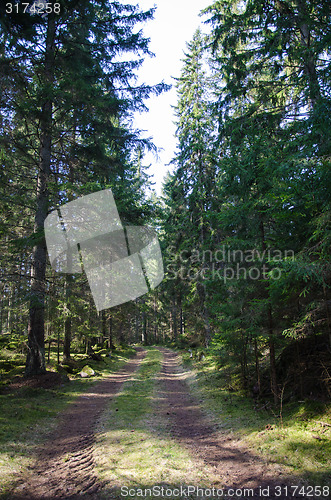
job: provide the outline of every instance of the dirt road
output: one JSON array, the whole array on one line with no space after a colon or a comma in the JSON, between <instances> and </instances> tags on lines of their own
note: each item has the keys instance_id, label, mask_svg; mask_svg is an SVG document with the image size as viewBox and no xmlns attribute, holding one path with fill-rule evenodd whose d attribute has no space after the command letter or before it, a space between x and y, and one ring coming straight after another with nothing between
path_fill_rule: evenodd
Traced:
<instances>
[{"instance_id":1,"label":"dirt road","mask_svg":"<svg viewBox=\"0 0 331 500\"><path fill-rule=\"evenodd\" d=\"M88 392L76 399L62 416L56 431L38 452L35 465L27 476L23 478L10 497L13 500L69 500L80 499L97 500L103 485L98 480L94 470L93 456L94 432L99 417L111 399L119 393L123 385L135 373L146 352L140 348L135 359L131 360L118 372L98 383ZM162 368L157 380L159 402L157 412L169 425L171 438L212 468L218 480L214 488L254 488L254 498L262 498L260 488L289 485L289 480L279 465L267 463L250 450L245 448L241 442L233 439L227 434L215 430L211 422L203 412L197 399L191 395L176 353L168 349L159 348L163 356ZM289 498L284 495L278 495L279 499Z\"/></svg>"},{"instance_id":2,"label":"dirt road","mask_svg":"<svg viewBox=\"0 0 331 500\"><path fill-rule=\"evenodd\" d=\"M161 410L170 423L171 429L171 434L176 441L190 450L193 455L202 459L204 463L210 465L213 469L213 475L218 477L218 483L213 485L224 490L233 489L255 489L255 498L261 498L261 492L269 486L270 491L275 491L275 487L279 487L276 491L285 491L285 486L291 483L286 473L279 465L267 463L247 448L241 442L230 437L228 433L222 433L214 429L210 421L202 411L197 399L188 392L188 385L183 376L178 355L171 350L160 348L164 355L164 359L160 377L160 394L162 402ZM280 495L276 498L288 498L284 495ZM298 498L294 495L289 498Z\"/></svg>"},{"instance_id":3,"label":"dirt road","mask_svg":"<svg viewBox=\"0 0 331 500\"><path fill-rule=\"evenodd\" d=\"M94 430L100 415L110 401L121 389L124 383L129 380L138 367L145 355L145 351L140 349L134 359L127 362L122 369L96 384L90 391L78 397L63 415L56 430L38 451L35 465L27 477L22 478L21 483L11 494L10 499L15 500L51 500L98 499L97 494L102 485L98 481L94 472L93 457Z\"/></svg>"}]
</instances>

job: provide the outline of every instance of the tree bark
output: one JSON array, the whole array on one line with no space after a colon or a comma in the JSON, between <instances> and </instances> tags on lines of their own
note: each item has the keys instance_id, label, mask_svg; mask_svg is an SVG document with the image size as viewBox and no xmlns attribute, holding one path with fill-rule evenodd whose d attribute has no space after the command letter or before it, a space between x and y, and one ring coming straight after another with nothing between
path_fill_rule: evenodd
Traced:
<instances>
[{"instance_id":1,"label":"tree bark","mask_svg":"<svg viewBox=\"0 0 331 500\"><path fill-rule=\"evenodd\" d=\"M68 361L71 357L71 347L72 325L72 312L71 308L72 294L72 290L74 279L73 275L67 274L65 280L65 285L66 315L65 322L64 343L63 358L64 362ZM74 181L74 165L70 158L69 165L69 172L68 179L70 184L73 185ZM75 146L76 140L76 113L74 110L74 128L73 133L72 142ZM67 198L68 202L74 200L72 190L70 187L67 191ZM70 254L67 258L69 259L68 268L72 268L72 258ZM74 158L74 152L72 152L72 158Z\"/></svg>"},{"instance_id":2,"label":"tree bark","mask_svg":"<svg viewBox=\"0 0 331 500\"><path fill-rule=\"evenodd\" d=\"M259 396L261 389L261 387L260 370L259 361L257 338L255 336L254 340L254 344L255 362L255 369L257 384L257 392Z\"/></svg>"},{"instance_id":3,"label":"tree bark","mask_svg":"<svg viewBox=\"0 0 331 500\"><path fill-rule=\"evenodd\" d=\"M268 318L269 340L269 344L270 366L271 390L274 397L274 402L277 403L279 396L277 382L276 362L274 337L272 317L272 313L271 304L268 307Z\"/></svg>"},{"instance_id":4,"label":"tree bark","mask_svg":"<svg viewBox=\"0 0 331 500\"><path fill-rule=\"evenodd\" d=\"M70 275L66 275L65 282L66 310L64 334L63 362L66 363L71 357L71 338L72 328L71 309L70 296L71 298L72 276Z\"/></svg>"},{"instance_id":5,"label":"tree bark","mask_svg":"<svg viewBox=\"0 0 331 500\"><path fill-rule=\"evenodd\" d=\"M297 5L299 14L298 17L298 26L301 36L301 44L304 49L304 54L303 58L304 62L304 69L307 76L309 88L309 96L311 105L314 110L317 101L321 96L320 89L314 56L312 48L312 37L310 28L306 21L309 16L307 7L306 0L297 0Z\"/></svg>"},{"instance_id":6,"label":"tree bark","mask_svg":"<svg viewBox=\"0 0 331 500\"><path fill-rule=\"evenodd\" d=\"M40 121L40 135L41 139L39 168L37 180L37 188L36 211L34 229L34 234L37 242L32 251L31 284L28 331L28 350L25 371L27 377L46 372L45 355L45 286L46 264L46 244L44 236L44 223L47 216L49 198L48 187L51 159L52 125L52 99L49 95L54 80L55 20L54 15L48 15L44 69L45 93L45 99L43 103Z\"/></svg>"},{"instance_id":7,"label":"tree bark","mask_svg":"<svg viewBox=\"0 0 331 500\"><path fill-rule=\"evenodd\" d=\"M173 295L172 302L171 318L172 324L172 332L173 340L176 341L178 332L177 329L177 310L176 297L174 296Z\"/></svg>"},{"instance_id":8,"label":"tree bark","mask_svg":"<svg viewBox=\"0 0 331 500\"><path fill-rule=\"evenodd\" d=\"M113 316L109 315L108 320L108 348L110 349L114 349L115 347L113 343L113 332L112 321L112 317Z\"/></svg>"},{"instance_id":9,"label":"tree bark","mask_svg":"<svg viewBox=\"0 0 331 500\"><path fill-rule=\"evenodd\" d=\"M104 346L104 342L107 334L106 331L106 322L107 318L106 317L105 310L103 310L101 311L102 329L101 342L100 342L102 349Z\"/></svg>"},{"instance_id":10,"label":"tree bark","mask_svg":"<svg viewBox=\"0 0 331 500\"><path fill-rule=\"evenodd\" d=\"M157 304L156 295L154 294L153 306L154 326L153 331L154 329L154 343L157 344L158 342L158 327L157 308Z\"/></svg>"},{"instance_id":11,"label":"tree bark","mask_svg":"<svg viewBox=\"0 0 331 500\"><path fill-rule=\"evenodd\" d=\"M183 311L182 307L180 307L180 311L179 326L179 332L180 336L183 336L184 335L183 320Z\"/></svg>"},{"instance_id":12,"label":"tree bark","mask_svg":"<svg viewBox=\"0 0 331 500\"><path fill-rule=\"evenodd\" d=\"M323 291L325 308L326 312L327 325L329 340L330 348L331 350L331 321L329 309L328 304L328 299L325 286L323 286Z\"/></svg>"},{"instance_id":13,"label":"tree bark","mask_svg":"<svg viewBox=\"0 0 331 500\"><path fill-rule=\"evenodd\" d=\"M149 345L149 341L147 327L147 321L146 312L144 309L142 312L142 319L143 331L144 345Z\"/></svg>"},{"instance_id":14,"label":"tree bark","mask_svg":"<svg viewBox=\"0 0 331 500\"><path fill-rule=\"evenodd\" d=\"M274 402L277 403L279 395L278 393L277 378L276 366L275 349L274 334L273 325L272 310L272 306L270 302L270 297L266 281L265 286L265 293L269 303L267 307L267 324L269 340L269 348L270 370L270 380L271 390L274 397ZM265 240L264 223L260 214L260 226L262 245L262 251L265 252L267 248Z\"/></svg>"}]
</instances>

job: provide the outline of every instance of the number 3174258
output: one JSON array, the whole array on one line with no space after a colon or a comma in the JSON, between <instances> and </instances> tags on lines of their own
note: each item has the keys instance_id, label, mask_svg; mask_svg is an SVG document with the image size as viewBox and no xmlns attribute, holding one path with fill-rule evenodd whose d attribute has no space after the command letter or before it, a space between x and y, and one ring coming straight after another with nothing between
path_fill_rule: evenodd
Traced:
<instances>
[{"instance_id":1,"label":"number 3174258","mask_svg":"<svg viewBox=\"0 0 331 500\"><path fill-rule=\"evenodd\" d=\"M52 14L50 13L60 14L61 10L61 6L60 3L43 2L33 1L35 2L23 3L25 2L19 3L6 3L6 13L10 14L13 13L46 14Z\"/></svg>"}]
</instances>

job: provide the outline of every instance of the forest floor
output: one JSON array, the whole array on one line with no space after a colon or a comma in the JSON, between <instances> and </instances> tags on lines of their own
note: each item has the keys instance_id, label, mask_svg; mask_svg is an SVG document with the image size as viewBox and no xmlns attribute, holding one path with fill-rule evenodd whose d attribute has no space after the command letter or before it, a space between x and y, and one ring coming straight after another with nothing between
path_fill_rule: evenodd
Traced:
<instances>
[{"instance_id":1,"label":"forest floor","mask_svg":"<svg viewBox=\"0 0 331 500\"><path fill-rule=\"evenodd\" d=\"M309 489L284 466L263 458L247 446L244 442L227 431L218 430L203 408L202 402L190 391L186 371L182 368L178 354L166 348L144 349L138 348L137 356L128 362L117 372L98 382L86 392L75 399L62 414L57 426L36 453L34 464L19 480L8 498L12 500L67 500L82 499L90 500L136 498L242 498L279 499L292 498L325 498L321 494Z\"/></svg>"}]
</instances>

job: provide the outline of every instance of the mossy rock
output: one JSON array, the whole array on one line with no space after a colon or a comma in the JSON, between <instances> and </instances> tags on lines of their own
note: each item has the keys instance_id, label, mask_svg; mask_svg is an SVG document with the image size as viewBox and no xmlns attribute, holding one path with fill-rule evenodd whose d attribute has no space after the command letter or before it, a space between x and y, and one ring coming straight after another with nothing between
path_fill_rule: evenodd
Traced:
<instances>
[{"instance_id":1,"label":"mossy rock","mask_svg":"<svg viewBox=\"0 0 331 500\"><path fill-rule=\"evenodd\" d=\"M87 378L91 377L95 375L95 371L88 365L85 365L79 374L82 378Z\"/></svg>"},{"instance_id":2,"label":"mossy rock","mask_svg":"<svg viewBox=\"0 0 331 500\"><path fill-rule=\"evenodd\" d=\"M55 369L57 373L67 375L68 372L66 366L64 365L58 365L58 363L55 367Z\"/></svg>"},{"instance_id":3,"label":"mossy rock","mask_svg":"<svg viewBox=\"0 0 331 500\"><path fill-rule=\"evenodd\" d=\"M73 359L70 359L61 365L66 372L72 374L77 374L81 369L82 363L80 363Z\"/></svg>"},{"instance_id":4,"label":"mossy rock","mask_svg":"<svg viewBox=\"0 0 331 500\"><path fill-rule=\"evenodd\" d=\"M72 366L65 364L63 364L62 367L67 373L73 374L74 372L74 370Z\"/></svg>"}]
</instances>

